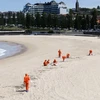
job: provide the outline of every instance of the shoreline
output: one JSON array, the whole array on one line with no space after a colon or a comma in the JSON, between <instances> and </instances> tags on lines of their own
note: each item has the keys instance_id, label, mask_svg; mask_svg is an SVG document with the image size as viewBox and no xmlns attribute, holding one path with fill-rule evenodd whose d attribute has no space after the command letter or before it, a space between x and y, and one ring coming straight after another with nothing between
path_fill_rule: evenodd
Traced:
<instances>
[{"instance_id":1,"label":"shoreline","mask_svg":"<svg viewBox=\"0 0 100 100\"><path fill-rule=\"evenodd\" d=\"M18 43L6 41L0 41L1 42L2 42L11 46L11 45L16 46L18 45L21 46L16 48L20 51L16 51L14 54L10 53L7 57L6 54L4 56L6 57L1 56L0 60L6 59L11 57L19 55L25 52L26 50L27 52L27 48L23 45ZM1 47L1 49L2 49L2 48Z\"/></svg>"}]
</instances>

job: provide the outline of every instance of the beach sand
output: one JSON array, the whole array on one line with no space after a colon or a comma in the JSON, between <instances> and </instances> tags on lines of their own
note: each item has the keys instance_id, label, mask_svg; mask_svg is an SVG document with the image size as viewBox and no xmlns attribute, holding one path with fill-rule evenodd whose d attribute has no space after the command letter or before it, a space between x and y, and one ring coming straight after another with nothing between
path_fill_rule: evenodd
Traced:
<instances>
[{"instance_id":1,"label":"beach sand","mask_svg":"<svg viewBox=\"0 0 100 100\"><path fill-rule=\"evenodd\" d=\"M97 37L93 37L73 36L65 36L59 35L61 36L36 36L32 35L28 36L29 35L23 36L25 35L20 35L18 36L0 36L0 41L5 41L17 43L25 46L27 49L26 51L17 55L7 58L0 60L0 100L100 100L100 60L99 62L100 56L100 39ZM23 85L23 78L25 73L29 74L31 79L29 92L25 92L25 88ZM53 66L49 65L46 67L43 66L43 61L46 59L50 59L51 63L55 58L58 62L57 66ZM63 54L61 55L67 55L65 54L70 53L71 57L64 62L63 63L61 58L58 58L58 50L61 49ZM91 48L93 51L93 55L89 56L88 57L88 53Z\"/></svg>"}]
</instances>

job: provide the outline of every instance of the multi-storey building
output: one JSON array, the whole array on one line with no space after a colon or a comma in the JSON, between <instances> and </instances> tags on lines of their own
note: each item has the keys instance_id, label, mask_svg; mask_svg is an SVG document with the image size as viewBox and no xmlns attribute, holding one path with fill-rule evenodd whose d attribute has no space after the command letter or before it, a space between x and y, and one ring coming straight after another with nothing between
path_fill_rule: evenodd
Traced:
<instances>
[{"instance_id":1,"label":"multi-storey building","mask_svg":"<svg viewBox=\"0 0 100 100\"><path fill-rule=\"evenodd\" d=\"M25 13L29 12L32 6L32 4L28 3L24 6L23 11Z\"/></svg>"},{"instance_id":2,"label":"multi-storey building","mask_svg":"<svg viewBox=\"0 0 100 100\"><path fill-rule=\"evenodd\" d=\"M56 3L54 0L50 2L45 3L47 2L43 3L39 3L33 4L27 3L24 7L23 12L25 13L36 14L37 13L42 14L44 12L45 13L58 14L67 14L68 12L68 10L65 3L64 2Z\"/></svg>"}]
</instances>

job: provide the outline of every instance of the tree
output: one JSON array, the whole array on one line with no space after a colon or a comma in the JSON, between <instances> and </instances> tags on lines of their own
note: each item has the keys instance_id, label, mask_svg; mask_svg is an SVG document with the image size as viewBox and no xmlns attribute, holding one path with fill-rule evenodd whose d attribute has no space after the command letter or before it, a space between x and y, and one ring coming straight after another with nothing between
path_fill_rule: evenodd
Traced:
<instances>
[{"instance_id":1,"label":"tree","mask_svg":"<svg viewBox=\"0 0 100 100\"><path fill-rule=\"evenodd\" d=\"M91 24L91 28L94 28L94 25L97 25L97 13L96 9L93 9L91 13L92 15Z\"/></svg>"},{"instance_id":2,"label":"tree","mask_svg":"<svg viewBox=\"0 0 100 100\"><path fill-rule=\"evenodd\" d=\"M87 26L85 15L83 15L82 19L82 23L81 26L82 24L82 29L85 30Z\"/></svg>"},{"instance_id":3,"label":"tree","mask_svg":"<svg viewBox=\"0 0 100 100\"><path fill-rule=\"evenodd\" d=\"M72 28L72 15L70 14L68 15L67 16L67 24L66 25L69 30L71 26Z\"/></svg>"},{"instance_id":4,"label":"tree","mask_svg":"<svg viewBox=\"0 0 100 100\"><path fill-rule=\"evenodd\" d=\"M91 23L91 27L93 30L94 26L94 20L93 15L90 22Z\"/></svg>"},{"instance_id":5,"label":"tree","mask_svg":"<svg viewBox=\"0 0 100 100\"><path fill-rule=\"evenodd\" d=\"M20 12L20 25L21 23L23 27L24 25L25 27L26 23L25 19L26 21L24 13ZM29 17L30 17L30 16L29 15Z\"/></svg>"},{"instance_id":6,"label":"tree","mask_svg":"<svg viewBox=\"0 0 100 100\"><path fill-rule=\"evenodd\" d=\"M73 12L71 8L69 11L69 17L68 15L69 19L68 17L69 23L69 25L67 26L71 26L67 28L71 29L69 28L72 27L74 27L73 18Z\"/></svg>"},{"instance_id":7,"label":"tree","mask_svg":"<svg viewBox=\"0 0 100 100\"><path fill-rule=\"evenodd\" d=\"M50 13L47 17L47 26L50 27L51 25L52 17L51 19L51 15Z\"/></svg>"},{"instance_id":8,"label":"tree","mask_svg":"<svg viewBox=\"0 0 100 100\"><path fill-rule=\"evenodd\" d=\"M15 12L14 14L13 12L12 17L13 15L12 22L14 24L16 24Z\"/></svg>"},{"instance_id":9,"label":"tree","mask_svg":"<svg viewBox=\"0 0 100 100\"><path fill-rule=\"evenodd\" d=\"M16 19L17 23L17 24L21 24L20 17L20 12L17 12L17 21Z\"/></svg>"},{"instance_id":10,"label":"tree","mask_svg":"<svg viewBox=\"0 0 100 100\"><path fill-rule=\"evenodd\" d=\"M4 18L3 12L0 16L0 25L2 25L2 30L4 27L3 26L5 25Z\"/></svg>"},{"instance_id":11,"label":"tree","mask_svg":"<svg viewBox=\"0 0 100 100\"><path fill-rule=\"evenodd\" d=\"M13 15L12 17L12 12L8 12L7 16L8 14L8 22L6 23L10 24L13 24L13 19L12 21Z\"/></svg>"},{"instance_id":12,"label":"tree","mask_svg":"<svg viewBox=\"0 0 100 100\"><path fill-rule=\"evenodd\" d=\"M33 14L29 17L31 17L30 21L31 19L30 24L32 27L35 26L35 22Z\"/></svg>"},{"instance_id":13,"label":"tree","mask_svg":"<svg viewBox=\"0 0 100 100\"><path fill-rule=\"evenodd\" d=\"M60 18L60 25L62 29L67 27L67 21L66 16L61 15Z\"/></svg>"},{"instance_id":14,"label":"tree","mask_svg":"<svg viewBox=\"0 0 100 100\"><path fill-rule=\"evenodd\" d=\"M58 20L57 15L54 15L53 18L53 27L55 27L55 30L58 25Z\"/></svg>"},{"instance_id":15,"label":"tree","mask_svg":"<svg viewBox=\"0 0 100 100\"><path fill-rule=\"evenodd\" d=\"M77 13L74 23L74 27L75 29L79 29L80 27L79 15Z\"/></svg>"},{"instance_id":16,"label":"tree","mask_svg":"<svg viewBox=\"0 0 100 100\"><path fill-rule=\"evenodd\" d=\"M35 21L37 29L39 26L40 28L40 14L38 12L35 16Z\"/></svg>"},{"instance_id":17,"label":"tree","mask_svg":"<svg viewBox=\"0 0 100 100\"><path fill-rule=\"evenodd\" d=\"M2 12L0 15L0 25L4 25L4 16Z\"/></svg>"},{"instance_id":18,"label":"tree","mask_svg":"<svg viewBox=\"0 0 100 100\"><path fill-rule=\"evenodd\" d=\"M90 27L90 19L89 15L86 15L86 21L87 29L91 28Z\"/></svg>"},{"instance_id":19,"label":"tree","mask_svg":"<svg viewBox=\"0 0 100 100\"><path fill-rule=\"evenodd\" d=\"M30 28L30 20L31 22L30 18L30 14L27 13L26 16L26 28Z\"/></svg>"},{"instance_id":20,"label":"tree","mask_svg":"<svg viewBox=\"0 0 100 100\"><path fill-rule=\"evenodd\" d=\"M41 17L41 27L45 28L47 24L47 18L45 13L43 13Z\"/></svg>"}]
</instances>

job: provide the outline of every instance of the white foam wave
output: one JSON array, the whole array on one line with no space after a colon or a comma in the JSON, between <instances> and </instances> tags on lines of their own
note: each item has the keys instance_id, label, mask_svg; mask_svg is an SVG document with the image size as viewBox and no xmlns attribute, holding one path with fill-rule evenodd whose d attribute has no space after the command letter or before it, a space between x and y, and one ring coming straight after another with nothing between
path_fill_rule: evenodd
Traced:
<instances>
[{"instance_id":1,"label":"white foam wave","mask_svg":"<svg viewBox=\"0 0 100 100\"><path fill-rule=\"evenodd\" d=\"M1 49L0 47L0 56L6 55L5 54L6 50L5 49Z\"/></svg>"}]
</instances>

